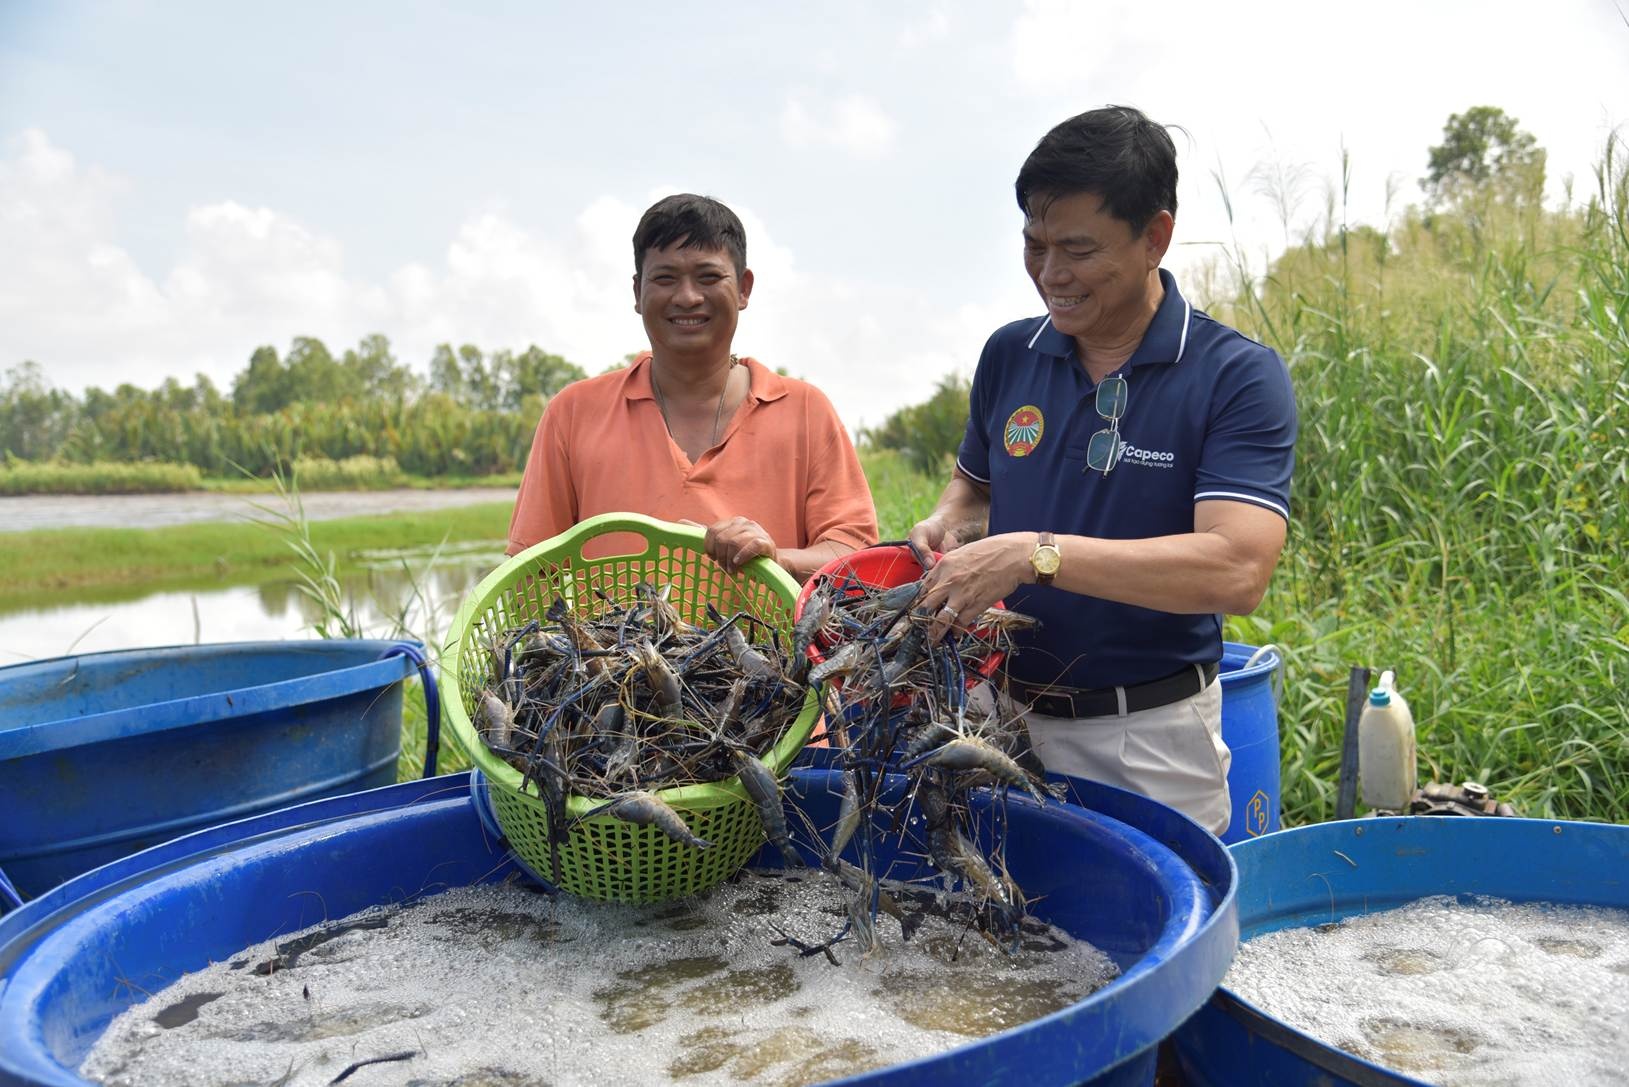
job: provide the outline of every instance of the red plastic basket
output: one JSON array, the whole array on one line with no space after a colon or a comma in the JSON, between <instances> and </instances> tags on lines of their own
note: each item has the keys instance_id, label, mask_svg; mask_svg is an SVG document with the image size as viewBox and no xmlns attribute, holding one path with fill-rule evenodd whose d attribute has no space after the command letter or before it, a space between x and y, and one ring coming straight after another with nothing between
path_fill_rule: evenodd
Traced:
<instances>
[{"instance_id":1,"label":"red plastic basket","mask_svg":"<svg viewBox=\"0 0 1629 1087\"><path fill-rule=\"evenodd\" d=\"M914 581L922 575L923 569L907 546L880 545L841 556L826 564L805 582L796 601L794 616L800 619L807 601L818 582L828 577L848 584L845 596L860 596L866 588L889 589ZM968 687L992 677L1001 666L1006 653L998 650L992 652L975 668L968 671L967 679ZM830 645L830 639L819 639L806 650L812 664L821 664ZM895 698L896 709L908 701L909 696L902 694Z\"/></svg>"}]
</instances>

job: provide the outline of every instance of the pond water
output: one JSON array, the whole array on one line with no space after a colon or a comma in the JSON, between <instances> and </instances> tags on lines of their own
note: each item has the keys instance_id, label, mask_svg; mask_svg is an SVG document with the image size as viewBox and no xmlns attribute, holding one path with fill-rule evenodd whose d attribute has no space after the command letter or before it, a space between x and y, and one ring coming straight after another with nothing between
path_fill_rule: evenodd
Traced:
<instances>
[{"instance_id":1,"label":"pond water","mask_svg":"<svg viewBox=\"0 0 1629 1087\"><path fill-rule=\"evenodd\" d=\"M78 653L187 644L310 637L324 611L290 579L201 591L163 592L119 603L69 603L45 609L33 609L0 615L0 666ZM361 564L337 575L347 610L355 616L359 630L366 636L393 637L405 632L424 640L444 636L469 591L504 559L502 540L441 549L438 554L407 552L376 553L365 556Z\"/></svg>"},{"instance_id":2,"label":"pond water","mask_svg":"<svg viewBox=\"0 0 1629 1087\"><path fill-rule=\"evenodd\" d=\"M117 603L67 601L59 605L0 614L0 666L78 653L187 644L310 637L324 611L290 577L248 585L228 585L206 590L160 592ZM469 590L504 560L504 540L435 549L364 554L337 575L346 607L363 635L389 638L404 633L423 639L443 636ZM0 498L0 531L87 527L154 527L206 521L265 520L263 508L282 509L276 495L235 495L195 492L183 494L90 496L55 495ZM439 490L409 489L362 492L311 492L300 495L307 521L427 510L514 499L513 488L467 488Z\"/></svg>"}]
</instances>

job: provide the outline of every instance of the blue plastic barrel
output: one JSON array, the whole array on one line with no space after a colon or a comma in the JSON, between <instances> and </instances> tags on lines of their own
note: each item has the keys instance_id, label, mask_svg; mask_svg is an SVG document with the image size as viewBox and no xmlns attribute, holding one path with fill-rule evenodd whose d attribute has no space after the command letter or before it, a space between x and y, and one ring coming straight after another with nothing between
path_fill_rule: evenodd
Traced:
<instances>
[{"instance_id":1,"label":"blue plastic barrel","mask_svg":"<svg viewBox=\"0 0 1629 1087\"><path fill-rule=\"evenodd\" d=\"M26 898L99 865L193 830L316 798L392 783L400 747L401 681L415 672L409 658L380 656L405 643L364 639L239 643L131 650L66 657L0 668L0 868Z\"/></svg>"},{"instance_id":2,"label":"blue plastic barrel","mask_svg":"<svg viewBox=\"0 0 1629 1087\"><path fill-rule=\"evenodd\" d=\"M1222 734L1233 756L1228 778L1231 801L1231 821L1221 840L1231 844L1268 834L1280 828L1281 777L1277 700L1273 686L1273 675L1280 666L1280 656L1271 648L1247 668L1246 664L1256 652L1256 647L1226 641L1220 666Z\"/></svg>"},{"instance_id":3,"label":"blue plastic barrel","mask_svg":"<svg viewBox=\"0 0 1629 1087\"><path fill-rule=\"evenodd\" d=\"M74 1070L114 1016L143 996L120 979L139 977L149 992L264 939L419 894L505 878L515 871L480 824L464 775L409 783L274 812L167 843L78 877L0 920L0 1084L82 1084ZM1152 1081L1154 1047L1207 998L1231 960L1237 937L1232 861L1216 842L1184 817L1142 797L1090 783L1075 783L1074 797L1091 808L1008 797L1008 862L1041 916L1105 949L1122 966L1122 977L1069 1008L1025 1025L930 1057L841 1081L858 1084L969 1083L1147 1085ZM840 799L840 780L830 770L795 769L787 799L819 826L833 821ZM901 878L920 872L921 859L908 850L878 858ZM778 864L778 855L767 849L755 863Z\"/></svg>"},{"instance_id":4,"label":"blue plastic barrel","mask_svg":"<svg viewBox=\"0 0 1629 1087\"><path fill-rule=\"evenodd\" d=\"M1426 896L1487 895L1514 901L1629 908L1629 826L1506 818L1396 817L1352 820L1301 827L1231 847L1239 870L1239 917L1243 939L1289 927L1313 925L1399 906ZM1194 1087L1318 1087L1422 1085L1420 1080L1387 1069L1327 1045L1273 1017L1224 987L1172 1038L1189 1082Z\"/></svg>"}]
</instances>

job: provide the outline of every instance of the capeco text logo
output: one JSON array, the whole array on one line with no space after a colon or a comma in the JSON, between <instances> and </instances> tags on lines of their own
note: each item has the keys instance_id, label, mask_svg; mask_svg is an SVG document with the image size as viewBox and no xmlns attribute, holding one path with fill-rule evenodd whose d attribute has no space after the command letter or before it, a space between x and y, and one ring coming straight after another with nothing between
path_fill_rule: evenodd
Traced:
<instances>
[{"instance_id":1,"label":"capeco text logo","mask_svg":"<svg viewBox=\"0 0 1629 1087\"><path fill-rule=\"evenodd\" d=\"M1173 452L1143 449L1123 441L1117 459L1118 464L1130 463L1148 467L1169 469L1174 467L1175 456Z\"/></svg>"},{"instance_id":2,"label":"capeco text logo","mask_svg":"<svg viewBox=\"0 0 1629 1087\"><path fill-rule=\"evenodd\" d=\"M1025 405L1014 411L1009 417L1004 428L1003 445L1008 454L1015 457L1027 456L1038 444L1044 431L1044 418L1039 408L1033 405Z\"/></svg>"}]
</instances>

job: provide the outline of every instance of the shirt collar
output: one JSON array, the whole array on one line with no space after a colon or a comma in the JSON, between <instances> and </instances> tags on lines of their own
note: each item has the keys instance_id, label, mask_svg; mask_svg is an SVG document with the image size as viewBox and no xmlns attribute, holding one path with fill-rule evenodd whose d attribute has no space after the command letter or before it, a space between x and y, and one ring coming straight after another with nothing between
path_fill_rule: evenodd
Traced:
<instances>
[{"instance_id":1,"label":"shirt collar","mask_svg":"<svg viewBox=\"0 0 1629 1087\"><path fill-rule=\"evenodd\" d=\"M1174 276L1163 268L1158 269L1164 296L1149 326L1128 363L1133 366L1154 363L1175 364L1180 362L1187 344L1192 312L1191 306L1180 294ZM1048 316L1039 322L1028 343L1029 347L1043 354L1060 358L1074 358L1076 350L1073 338L1055 328Z\"/></svg>"},{"instance_id":2,"label":"shirt collar","mask_svg":"<svg viewBox=\"0 0 1629 1087\"><path fill-rule=\"evenodd\" d=\"M759 403L777 400L787 395L788 389L785 379L750 356L740 358L739 362L747 367L750 379L748 396ZM623 397L628 401L655 400L650 374L651 353L647 351L639 355L626 372L623 385Z\"/></svg>"}]
</instances>

